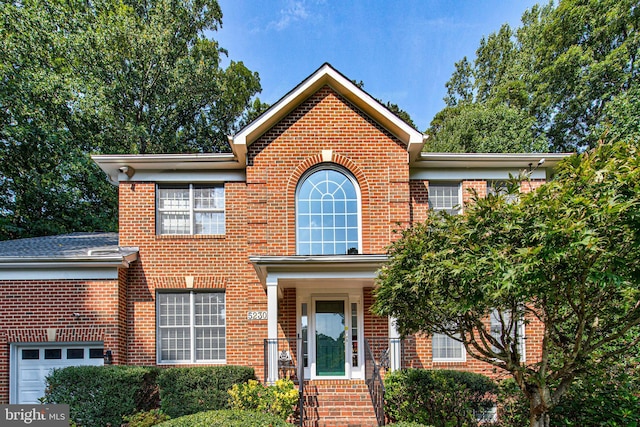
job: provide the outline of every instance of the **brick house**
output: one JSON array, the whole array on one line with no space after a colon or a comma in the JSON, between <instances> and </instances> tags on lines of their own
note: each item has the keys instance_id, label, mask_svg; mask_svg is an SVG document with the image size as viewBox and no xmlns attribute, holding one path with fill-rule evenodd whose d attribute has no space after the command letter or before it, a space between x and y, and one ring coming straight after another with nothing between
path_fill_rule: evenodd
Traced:
<instances>
[{"instance_id":1,"label":"brick house","mask_svg":"<svg viewBox=\"0 0 640 427\"><path fill-rule=\"evenodd\" d=\"M406 366L471 370L497 376L492 367L466 358L463 347L445 336L411 337L401 343L390 319L377 317L369 313L377 270L386 262L386 246L397 237L396 231L426 218L430 210L461 210L470 201L470 188L482 196L495 189L496 183L527 169L531 179L522 182L521 191L528 191L546 181L563 154L450 154L421 152L426 137L408 125L326 63L230 140L232 154L103 155L93 158L119 188L119 233L88 233L0 242L0 403L34 403L43 391L42 378L52 366L108 363L165 366L227 364L254 366L257 376L268 383L283 375L296 376L300 367L319 403L315 416L326 421L339 416L322 406L330 392L346 391L351 397L364 387L369 359L383 360L389 370ZM340 415L352 419L367 419L372 401L368 396ZM535 361L538 325L527 324L526 357Z\"/></svg>"}]
</instances>

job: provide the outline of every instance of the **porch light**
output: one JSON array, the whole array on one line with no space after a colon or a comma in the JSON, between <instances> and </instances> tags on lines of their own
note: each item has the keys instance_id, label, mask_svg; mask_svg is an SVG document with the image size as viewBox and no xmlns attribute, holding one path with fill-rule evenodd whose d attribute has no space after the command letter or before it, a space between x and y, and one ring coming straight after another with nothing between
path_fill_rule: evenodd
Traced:
<instances>
[{"instance_id":1,"label":"porch light","mask_svg":"<svg viewBox=\"0 0 640 427\"><path fill-rule=\"evenodd\" d=\"M110 350L106 350L106 351L104 354L104 364L107 365L111 365L113 362L113 358L112 351Z\"/></svg>"}]
</instances>

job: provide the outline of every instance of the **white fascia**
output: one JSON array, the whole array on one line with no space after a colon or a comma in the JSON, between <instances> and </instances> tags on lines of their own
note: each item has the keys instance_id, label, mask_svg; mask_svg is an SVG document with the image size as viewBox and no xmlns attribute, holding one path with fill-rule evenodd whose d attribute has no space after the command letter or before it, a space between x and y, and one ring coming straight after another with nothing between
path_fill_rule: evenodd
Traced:
<instances>
[{"instance_id":1,"label":"white fascia","mask_svg":"<svg viewBox=\"0 0 640 427\"><path fill-rule=\"evenodd\" d=\"M116 185L121 181L156 181L169 179L175 182L192 180L201 181L239 181L244 180L244 172L245 166L244 162L239 162L237 157L232 153L200 153L196 154L163 154L141 155L93 155L92 158L107 175L111 183Z\"/></svg>"},{"instance_id":2,"label":"white fascia","mask_svg":"<svg viewBox=\"0 0 640 427\"><path fill-rule=\"evenodd\" d=\"M427 137L403 121L367 93L358 87L350 80L335 69L330 64L326 63L279 100L270 108L250 124L241 130L229 141L233 151L240 163L246 162L247 147L251 144L310 96L327 84L359 108L405 144L411 157L415 157L421 150Z\"/></svg>"}]
</instances>

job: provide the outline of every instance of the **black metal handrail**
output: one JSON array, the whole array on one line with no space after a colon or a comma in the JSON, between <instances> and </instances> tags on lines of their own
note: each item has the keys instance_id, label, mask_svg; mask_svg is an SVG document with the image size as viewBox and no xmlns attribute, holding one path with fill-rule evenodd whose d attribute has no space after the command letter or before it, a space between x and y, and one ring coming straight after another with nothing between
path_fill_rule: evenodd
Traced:
<instances>
[{"instance_id":1,"label":"black metal handrail","mask_svg":"<svg viewBox=\"0 0 640 427\"><path fill-rule=\"evenodd\" d=\"M388 363L389 359L389 352L388 339L374 338L365 338L365 381L370 394L378 425L385 426L384 399L385 390L380 371L389 367Z\"/></svg>"},{"instance_id":2,"label":"black metal handrail","mask_svg":"<svg viewBox=\"0 0 640 427\"><path fill-rule=\"evenodd\" d=\"M302 427L304 422L304 364L298 361L303 361L303 351L302 340L299 335L297 338L289 339L290 338L268 339L264 339L264 383L266 384L269 380L268 376L270 371L269 356L270 347L274 344L277 349L277 360L274 362L278 364L278 379L289 379L299 386L299 400L298 404L299 416L299 425Z\"/></svg>"}]
</instances>

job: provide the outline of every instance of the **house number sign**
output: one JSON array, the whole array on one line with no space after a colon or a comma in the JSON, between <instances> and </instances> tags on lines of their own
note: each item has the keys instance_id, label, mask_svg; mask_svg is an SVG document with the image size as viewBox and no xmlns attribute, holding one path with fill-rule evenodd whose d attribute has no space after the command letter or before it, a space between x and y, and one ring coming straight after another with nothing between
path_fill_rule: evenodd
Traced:
<instances>
[{"instance_id":1,"label":"house number sign","mask_svg":"<svg viewBox=\"0 0 640 427\"><path fill-rule=\"evenodd\" d=\"M267 318L267 311L248 311L247 314L247 319L250 320L266 320Z\"/></svg>"}]
</instances>

